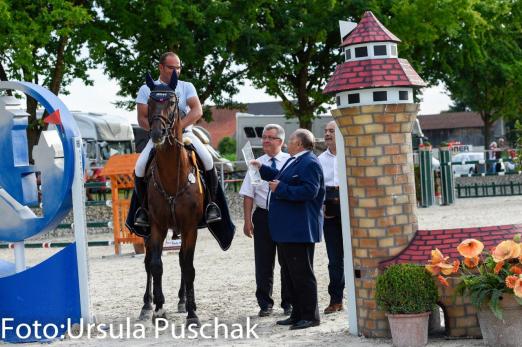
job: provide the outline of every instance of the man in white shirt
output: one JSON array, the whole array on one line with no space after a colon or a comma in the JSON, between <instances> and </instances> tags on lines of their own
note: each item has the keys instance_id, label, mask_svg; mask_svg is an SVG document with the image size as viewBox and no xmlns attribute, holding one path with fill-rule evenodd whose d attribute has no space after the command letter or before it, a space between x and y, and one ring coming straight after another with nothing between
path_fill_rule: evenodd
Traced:
<instances>
[{"instance_id":1,"label":"man in white shirt","mask_svg":"<svg viewBox=\"0 0 522 347\"><path fill-rule=\"evenodd\" d=\"M325 315L343 310L343 292L345 285L344 275L343 244L339 195L339 181L337 169L335 134L336 125L335 121L330 121L325 128L325 141L327 148L318 158L323 170L326 188L325 210L323 231L329 262L328 266L330 282L328 287L328 291L330 296L330 304L324 311Z\"/></svg>"},{"instance_id":2,"label":"man in white shirt","mask_svg":"<svg viewBox=\"0 0 522 347\"><path fill-rule=\"evenodd\" d=\"M276 244L272 239L268 227L268 219L267 200L269 189L268 182L263 181L258 185L253 185L247 173L240 190L240 194L244 199L244 235L254 239L255 267L256 279L256 296L260 309L259 316L267 316L271 314L274 303L272 298L273 280L273 273L275 262ZM281 151L285 136L284 128L276 124L269 124L264 127L262 138L263 149L265 154L257 159L263 164L280 169L291 155ZM290 294L285 276L281 273L281 291L282 301L281 306L284 310L285 314L290 315L292 308L290 298Z\"/></svg>"},{"instance_id":3,"label":"man in white shirt","mask_svg":"<svg viewBox=\"0 0 522 347\"><path fill-rule=\"evenodd\" d=\"M184 136L190 138L195 149L205 168L205 176L210 187L210 201L205 211L206 222L209 223L221 220L221 211L215 202L219 182L214 166L212 157L206 148L192 131L192 126L200 119L203 114L201 104L194 86L189 82L178 80L175 92L178 98L178 106L181 113L181 126L184 130ZM148 216L146 209L146 183L144 179L146 166L153 145L150 139L141 153L136 163L135 172L135 184L138 200L142 208L137 211L134 224L144 227L149 227ZM154 83L168 85L174 72L179 77L182 68L180 59L177 54L171 52L167 52L161 55L159 63L159 70L160 74L159 79ZM139 90L136 98L138 118L138 124L144 129L148 131L150 128L148 118L148 99L151 91L147 85L143 85Z\"/></svg>"}]
</instances>

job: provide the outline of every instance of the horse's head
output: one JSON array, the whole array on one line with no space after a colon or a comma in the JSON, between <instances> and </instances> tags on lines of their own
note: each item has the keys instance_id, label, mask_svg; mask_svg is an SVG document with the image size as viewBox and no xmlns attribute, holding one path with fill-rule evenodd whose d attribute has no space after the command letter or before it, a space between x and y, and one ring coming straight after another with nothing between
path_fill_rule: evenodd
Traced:
<instances>
[{"instance_id":1,"label":"horse's head","mask_svg":"<svg viewBox=\"0 0 522 347\"><path fill-rule=\"evenodd\" d=\"M155 146L162 145L167 137L171 136L177 119L178 119L178 99L175 93L175 91L178 81L177 75L175 71L173 71L171 79L168 85L161 84L156 86L149 72L146 77L146 82L151 92L148 101L148 118L151 138Z\"/></svg>"}]
</instances>

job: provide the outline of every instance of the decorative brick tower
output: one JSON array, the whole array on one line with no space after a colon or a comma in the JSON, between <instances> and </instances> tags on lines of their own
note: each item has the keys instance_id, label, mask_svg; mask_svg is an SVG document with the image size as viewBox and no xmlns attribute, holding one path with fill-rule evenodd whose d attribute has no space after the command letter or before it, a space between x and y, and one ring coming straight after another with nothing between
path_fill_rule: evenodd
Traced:
<instances>
[{"instance_id":1,"label":"decorative brick tower","mask_svg":"<svg viewBox=\"0 0 522 347\"><path fill-rule=\"evenodd\" d=\"M369 337L390 336L388 322L383 312L378 310L374 299L376 280L379 270L379 263L396 255L406 248L417 230L416 205L411 138L412 124L416 118L418 107L413 98L413 88L425 86L424 82L406 60L398 58L397 43L401 41L383 26L371 12L367 11L351 32L342 33L342 47L346 61L338 66L324 89L324 93L336 93L337 107L332 113L344 138L346 154L346 166L356 291L358 328L363 335Z\"/></svg>"}]
</instances>

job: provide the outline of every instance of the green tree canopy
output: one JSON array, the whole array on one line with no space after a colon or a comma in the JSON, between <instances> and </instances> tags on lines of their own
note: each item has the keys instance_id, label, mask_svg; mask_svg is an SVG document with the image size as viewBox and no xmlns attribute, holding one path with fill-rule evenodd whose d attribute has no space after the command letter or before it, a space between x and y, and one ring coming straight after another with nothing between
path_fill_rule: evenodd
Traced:
<instances>
[{"instance_id":1,"label":"green tree canopy","mask_svg":"<svg viewBox=\"0 0 522 347\"><path fill-rule=\"evenodd\" d=\"M147 71L157 74L157 68L160 55L167 51L174 51L180 56L183 66L180 79L191 81L195 86L202 104L210 100L220 106L232 104L229 96L237 93L245 68L234 63L235 53L242 43L239 38L243 25L253 18L257 1L214 1L201 0L186 2L166 0L149 1L141 0L128 2L105 0L99 2L102 13L101 19L103 31L108 33L99 47L94 47L97 59L102 62L108 75L118 81L121 87L119 95L134 98L140 86L144 83L145 75ZM134 107L134 101L128 101L123 104L130 110Z\"/></svg>"}]
</instances>

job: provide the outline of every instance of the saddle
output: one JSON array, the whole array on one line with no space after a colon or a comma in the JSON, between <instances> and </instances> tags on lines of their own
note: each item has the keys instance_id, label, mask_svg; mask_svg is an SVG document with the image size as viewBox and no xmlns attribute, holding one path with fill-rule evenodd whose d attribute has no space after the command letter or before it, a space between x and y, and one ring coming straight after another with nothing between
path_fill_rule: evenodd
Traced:
<instances>
[{"instance_id":1,"label":"saddle","mask_svg":"<svg viewBox=\"0 0 522 347\"><path fill-rule=\"evenodd\" d=\"M219 184L215 203L216 202L220 208L222 220L207 225L204 216L198 224L198 229L207 228L207 227L218 243L222 250L227 250L230 246L235 233L235 226L231 219L225 195L220 184ZM134 224L134 217L139 206L138 200L133 193L131 200L129 210L125 224L128 229L133 233L146 239L150 236L150 228L139 227ZM184 143L185 147L189 152L189 157L196 157L196 168L199 174L194 176L199 177L202 187L205 192L205 205L208 203L209 195L203 172L204 167L193 145ZM151 170L149 169L155 154L155 149L153 148L150 153L146 166L146 180L150 179ZM180 238L174 232L173 238ZM194 156L190 153L194 152Z\"/></svg>"}]
</instances>

